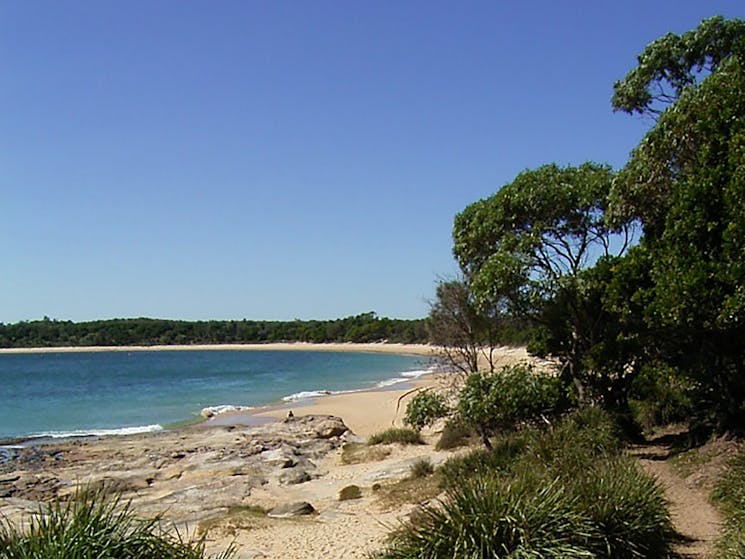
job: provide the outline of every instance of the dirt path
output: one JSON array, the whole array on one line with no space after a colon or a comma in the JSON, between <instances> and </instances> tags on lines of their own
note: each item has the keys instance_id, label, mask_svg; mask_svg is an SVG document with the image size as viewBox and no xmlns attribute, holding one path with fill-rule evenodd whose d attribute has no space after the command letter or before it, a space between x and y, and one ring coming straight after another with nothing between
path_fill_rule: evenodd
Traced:
<instances>
[{"instance_id":1,"label":"dirt path","mask_svg":"<svg viewBox=\"0 0 745 559\"><path fill-rule=\"evenodd\" d=\"M675 529L682 537L682 541L675 545L675 549L684 559L711 559L715 556L714 543L719 534L722 520L720 514L709 502L707 492L696 486L677 474L668 461L670 450L667 445L652 443L632 448L631 454L637 457L642 467L657 478L664 488L669 501L672 520Z\"/></svg>"}]
</instances>

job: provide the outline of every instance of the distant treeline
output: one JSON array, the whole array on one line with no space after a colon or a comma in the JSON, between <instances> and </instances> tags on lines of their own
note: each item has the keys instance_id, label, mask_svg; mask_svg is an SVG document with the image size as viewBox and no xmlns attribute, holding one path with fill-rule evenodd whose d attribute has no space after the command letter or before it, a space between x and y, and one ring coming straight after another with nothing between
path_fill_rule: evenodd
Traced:
<instances>
[{"instance_id":1,"label":"distant treeline","mask_svg":"<svg viewBox=\"0 0 745 559\"><path fill-rule=\"evenodd\" d=\"M322 343L327 342L353 342L360 343L385 341L395 343L426 343L427 335L424 319L409 320L382 318L372 312L350 317L332 320L259 321L249 320L209 321L182 321L145 318L104 320L79 323L48 319L7 324L0 323L0 347L9 348L36 347L157 345L222 344L241 343L304 342Z\"/></svg>"}]
</instances>

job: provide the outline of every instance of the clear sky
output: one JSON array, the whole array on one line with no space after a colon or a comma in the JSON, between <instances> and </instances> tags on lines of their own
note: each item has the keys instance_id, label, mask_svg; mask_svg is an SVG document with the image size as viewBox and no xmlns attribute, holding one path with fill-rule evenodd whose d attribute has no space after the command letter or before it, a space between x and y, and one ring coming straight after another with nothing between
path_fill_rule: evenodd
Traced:
<instances>
[{"instance_id":1,"label":"clear sky","mask_svg":"<svg viewBox=\"0 0 745 559\"><path fill-rule=\"evenodd\" d=\"M0 323L48 317L75 320L144 316L187 319L257 319L332 318L373 310L388 317L424 317L438 274L454 274L450 234L454 215L470 203L491 194L522 170L546 163L577 164L589 159L621 167L650 122L610 111L612 84L634 66L637 55L648 42L669 31L684 32L707 16L745 17L745 1L728 1L406 1L78 1L5 0L0 7Z\"/></svg>"}]
</instances>

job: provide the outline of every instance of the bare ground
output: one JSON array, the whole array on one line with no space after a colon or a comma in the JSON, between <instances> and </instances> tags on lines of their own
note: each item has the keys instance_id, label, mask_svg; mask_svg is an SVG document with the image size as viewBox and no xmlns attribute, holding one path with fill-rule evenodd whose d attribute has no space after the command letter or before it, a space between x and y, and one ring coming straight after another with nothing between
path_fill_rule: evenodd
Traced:
<instances>
[{"instance_id":1,"label":"bare ground","mask_svg":"<svg viewBox=\"0 0 745 559\"><path fill-rule=\"evenodd\" d=\"M722 517L709 500L711 487L710 483L717 475L710 470L718 468L720 464L698 464L681 473L681 467L673 467L671 449L674 438L669 435L656 438L645 444L632 446L631 452L638 460L643 469L656 477L664 488L669 503L673 525L680 537L674 549L683 559L712 559L716 556L714 546L720 532L722 523Z\"/></svg>"}]
</instances>

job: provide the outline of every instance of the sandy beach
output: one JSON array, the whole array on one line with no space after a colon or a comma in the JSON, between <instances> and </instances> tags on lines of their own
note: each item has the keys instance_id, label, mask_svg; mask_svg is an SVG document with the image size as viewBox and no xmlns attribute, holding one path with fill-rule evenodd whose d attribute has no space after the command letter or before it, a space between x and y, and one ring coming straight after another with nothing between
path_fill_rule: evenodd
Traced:
<instances>
[{"instance_id":1,"label":"sandy beach","mask_svg":"<svg viewBox=\"0 0 745 559\"><path fill-rule=\"evenodd\" d=\"M295 419L285 421L289 405L243 412L170 431L128 436L91 438L26 449L19 456L0 465L0 514L18 520L37 511L40 502L69 496L81 487L102 485L123 494L141 516L163 515L164 522L207 535L209 552L217 552L234 542L241 558L319 557L335 559L363 557L384 545L386 534L408 515L426 495L405 499L393 498L416 460L427 459L435 466L444 462L452 453L433 449L438 435L430 434L425 445L411 446L389 445L375 448L374 456L351 462L343 458L345 445L362 443L369 436L392 426L401 426L404 408L417 389L445 385L450 381L444 373L432 373L408 383L378 390L322 396L291 404ZM377 351L430 355L433 349L428 346L325 344L321 347L305 344L273 344L269 346L240 346L235 349L305 349L335 351ZM314 514L280 519L254 512L300 502L311 504ZM500 355L504 364L528 358L523 349L504 348ZM350 485L360 486L362 498L347 501L338 499L340 490Z\"/></svg>"},{"instance_id":2,"label":"sandy beach","mask_svg":"<svg viewBox=\"0 0 745 559\"><path fill-rule=\"evenodd\" d=\"M317 351L340 352L364 352L430 356L434 355L435 350L432 346L424 344L376 343L327 343L284 342L280 343L252 344L206 344L184 345L134 346L95 346L16 348L0 348L0 354L47 353L112 352L163 351Z\"/></svg>"}]
</instances>

